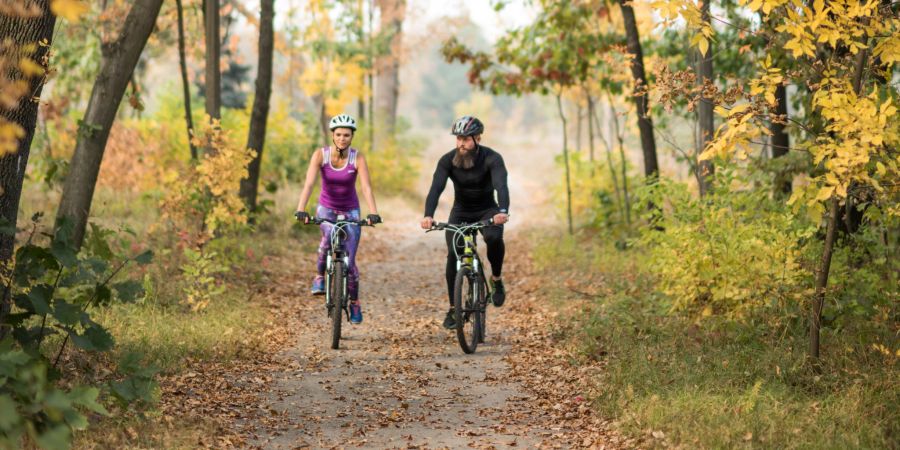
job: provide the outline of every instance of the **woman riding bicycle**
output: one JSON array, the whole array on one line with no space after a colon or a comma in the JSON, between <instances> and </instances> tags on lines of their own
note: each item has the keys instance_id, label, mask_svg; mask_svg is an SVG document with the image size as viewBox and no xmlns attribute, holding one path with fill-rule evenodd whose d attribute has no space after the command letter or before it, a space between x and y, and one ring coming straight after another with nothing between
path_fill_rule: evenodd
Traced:
<instances>
[{"instance_id":1,"label":"woman riding bicycle","mask_svg":"<svg viewBox=\"0 0 900 450\"><path fill-rule=\"evenodd\" d=\"M321 173L322 180L321 190L316 211L316 217L336 221L338 215L344 215L347 220L360 221L359 201L355 187L358 174L361 184L362 192L371 213L366 218L369 225L381 222L371 185L367 164L361 152L351 146L353 136L356 129L356 121L349 115L341 114L332 118L329 125L332 135L333 147L326 146L314 152L310 160L303 189L297 207L296 218L308 224L310 217L305 210L317 177ZM349 261L348 293L351 323L357 324L362 322L362 312L358 297L359 285L359 272L355 260L362 229L357 225L352 225L345 228L347 235L345 243ZM331 250L331 234L333 225L323 222L320 226L322 235L318 250L317 274L312 283L312 295L325 294L324 277L326 266L326 256Z\"/></svg>"}]
</instances>

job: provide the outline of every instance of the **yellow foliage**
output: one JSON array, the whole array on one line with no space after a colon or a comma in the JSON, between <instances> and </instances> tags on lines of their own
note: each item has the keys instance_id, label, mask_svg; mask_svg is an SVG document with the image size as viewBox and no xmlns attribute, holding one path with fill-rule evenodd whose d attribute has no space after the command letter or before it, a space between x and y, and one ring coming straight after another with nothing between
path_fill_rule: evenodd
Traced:
<instances>
[{"instance_id":1,"label":"yellow foliage","mask_svg":"<svg viewBox=\"0 0 900 450\"><path fill-rule=\"evenodd\" d=\"M247 176L247 166L256 153L234 142L227 131L222 129L218 120L211 120L207 115L191 141L198 147L212 149L203 153L198 163L183 170L171 169L163 176L163 185L166 195L161 204L161 216L163 220L174 224L178 230L192 232L191 226L198 226L202 228L196 231L200 243L213 237L217 230L227 226L238 225L246 222L246 213L244 205L238 194L240 180Z\"/></svg>"},{"instance_id":2,"label":"yellow foliage","mask_svg":"<svg viewBox=\"0 0 900 450\"><path fill-rule=\"evenodd\" d=\"M364 75L368 72L360 65L362 57L345 61L341 60L319 59L306 67L300 79L300 86L308 96L324 96L326 114L330 116L340 114L353 101L367 95L367 89L364 82Z\"/></svg>"},{"instance_id":3,"label":"yellow foliage","mask_svg":"<svg viewBox=\"0 0 900 450\"><path fill-rule=\"evenodd\" d=\"M86 13L90 8L85 2L78 0L52 0L50 7L52 12L56 15L65 19L71 22L77 23L82 15Z\"/></svg>"}]
</instances>

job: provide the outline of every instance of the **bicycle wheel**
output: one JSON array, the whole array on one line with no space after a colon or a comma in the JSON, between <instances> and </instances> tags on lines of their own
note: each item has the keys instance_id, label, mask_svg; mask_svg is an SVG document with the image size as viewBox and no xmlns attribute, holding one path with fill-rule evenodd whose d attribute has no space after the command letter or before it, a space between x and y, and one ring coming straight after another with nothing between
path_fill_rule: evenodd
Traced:
<instances>
[{"instance_id":1,"label":"bicycle wheel","mask_svg":"<svg viewBox=\"0 0 900 450\"><path fill-rule=\"evenodd\" d=\"M333 261L333 273L330 277L330 283L328 287L332 305L331 311L332 327L332 336L331 349L338 349L341 336L341 324L345 303L343 288L345 275L342 261Z\"/></svg>"},{"instance_id":2,"label":"bicycle wheel","mask_svg":"<svg viewBox=\"0 0 900 450\"><path fill-rule=\"evenodd\" d=\"M468 354L475 352L478 342L478 329L475 322L476 313L477 278L472 272L472 268L464 266L457 273L454 289L454 306L457 336L461 347L464 352Z\"/></svg>"},{"instance_id":3,"label":"bicycle wheel","mask_svg":"<svg viewBox=\"0 0 900 450\"><path fill-rule=\"evenodd\" d=\"M475 315L475 323L478 334L478 343L484 343L486 334L486 322L487 300L487 288L483 274L477 277L478 289L477 288L478 296L476 303L478 306L478 310Z\"/></svg>"}]
</instances>

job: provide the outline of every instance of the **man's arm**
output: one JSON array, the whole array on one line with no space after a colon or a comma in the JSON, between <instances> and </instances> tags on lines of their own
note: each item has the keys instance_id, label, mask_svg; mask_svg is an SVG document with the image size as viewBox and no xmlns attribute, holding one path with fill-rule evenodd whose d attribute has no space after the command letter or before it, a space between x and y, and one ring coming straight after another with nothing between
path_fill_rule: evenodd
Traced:
<instances>
[{"instance_id":1,"label":"man's arm","mask_svg":"<svg viewBox=\"0 0 900 450\"><path fill-rule=\"evenodd\" d=\"M502 157L496 153L496 157L492 159L490 166L491 176L494 190L496 190L498 203L501 213L508 214L510 202L509 192L507 182L507 172Z\"/></svg>"},{"instance_id":2,"label":"man's arm","mask_svg":"<svg viewBox=\"0 0 900 450\"><path fill-rule=\"evenodd\" d=\"M426 199L424 217L433 217L434 214L437 207L440 196L445 188L447 180L449 177L449 169L445 161L446 158L442 157L439 161L437 165L429 192Z\"/></svg>"}]
</instances>

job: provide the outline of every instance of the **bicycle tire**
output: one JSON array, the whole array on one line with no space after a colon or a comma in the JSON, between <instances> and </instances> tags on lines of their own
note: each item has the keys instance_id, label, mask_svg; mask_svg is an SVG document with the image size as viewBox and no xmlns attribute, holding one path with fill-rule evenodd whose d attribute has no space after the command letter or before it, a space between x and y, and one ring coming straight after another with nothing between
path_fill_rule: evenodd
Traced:
<instances>
[{"instance_id":1,"label":"bicycle tire","mask_svg":"<svg viewBox=\"0 0 900 450\"><path fill-rule=\"evenodd\" d=\"M475 322L478 333L478 343L482 345L485 341L486 331L487 293L487 289L485 280L483 274L477 277L479 298L477 300L478 310L476 313L476 320Z\"/></svg>"},{"instance_id":2,"label":"bicycle tire","mask_svg":"<svg viewBox=\"0 0 900 450\"><path fill-rule=\"evenodd\" d=\"M457 273L454 288L454 309L456 325L456 329L458 340L463 351L467 354L474 353L477 347L478 341L478 329L475 322L475 317L478 314L472 314L471 310L475 308L476 297L475 290L476 286L472 286L473 280L477 284L477 279L472 273L470 267L463 266Z\"/></svg>"},{"instance_id":3,"label":"bicycle tire","mask_svg":"<svg viewBox=\"0 0 900 450\"><path fill-rule=\"evenodd\" d=\"M333 261L333 273L330 279L330 284L328 287L330 293L332 305L331 312L332 324L331 349L338 349L341 336L341 324L345 303L343 288L345 275L342 261Z\"/></svg>"}]
</instances>

